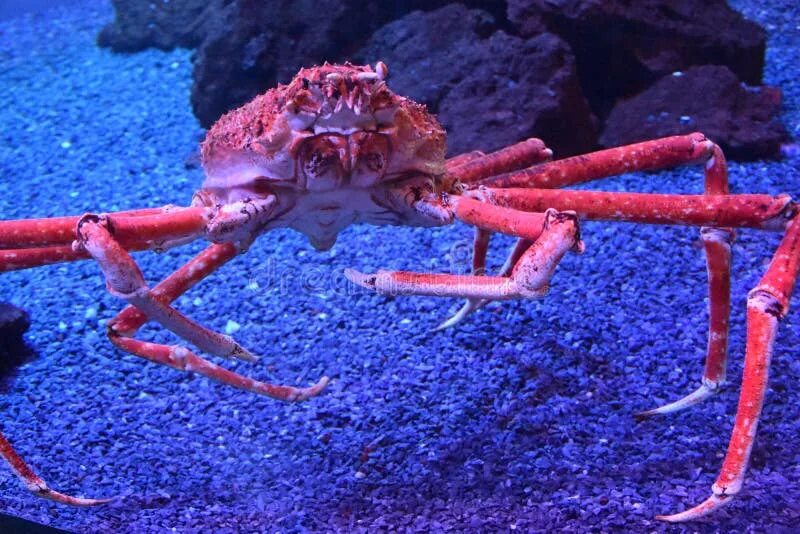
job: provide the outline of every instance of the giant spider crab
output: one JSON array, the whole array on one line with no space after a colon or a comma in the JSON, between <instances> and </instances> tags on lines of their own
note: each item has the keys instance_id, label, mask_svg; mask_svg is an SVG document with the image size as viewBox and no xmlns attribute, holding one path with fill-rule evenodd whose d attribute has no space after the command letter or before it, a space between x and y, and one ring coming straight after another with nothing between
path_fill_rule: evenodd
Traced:
<instances>
[{"instance_id":1,"label":"giant spider crab","mask_svg":"<svg viewBox=\"0 0 800 534\"><path fill-rule=\"evenodd\" d=\"M207 178L189 207L165 207L113 213L0 222L0 272L92 257L102 269L109 291L130 304L107 325L108 338L120 349L157 363L205 376L229 385L285 401L300 401L321 393L329 380L324 376L314 386L302 388L259 382L217 366L183 346L169 346L136 340L134 334L148 320L155 321L201 350L217 356L253 361L256 357L228 336L206 329L170 306L172 301L239 253L244 252L259 235L273 228L291 227L305 234L317 250L331 248L340 230L357 221L383 225L443 226L458 220L476 227L472 276L385 271L367 275L348 269L345 274L352 282L378 292L459 297L468 299L459 312L440 327L449 327L491 300L543 297L556 266L567 251L583 251L579 230L579 219L700 226L709 270L710 322L705 368L699 388L679 401L639 414L646 416L676 411L701 401L719 388L725 378L730 294L730 259L733 228L743 227L782 231L784 236L765 275L749 295L747 309L748 328L743 382L733 432L721 471L706 501L682 513L658 517L669 522L696 519L731 501L741 487L758 424L778 321L785 315L800 263L800 226L797 222L798 205L785 195L729 194L725 159L719 147L699 133L664 138L551 162L552 153L539 139L530 139L489 154L472 152L445 160L445 132L425 107L393 93L386 84L387 68L380 62L376 66L326 65L301 70L289 84L272 89L221 118L209 131L201 149ZM685 164L703 164L705 173L704 195L645 194L563 190L559 188L630 171L660 169ZM205 250L153 288L148 287L129 251L162 250L200 238L212 242ZM0 435L0 452L30 491L60 503L92 506L108 500L77 498L50 489ZM519 238L498 276L483 275L489 239L495 231Z\"/></svg>"}]
</instances>

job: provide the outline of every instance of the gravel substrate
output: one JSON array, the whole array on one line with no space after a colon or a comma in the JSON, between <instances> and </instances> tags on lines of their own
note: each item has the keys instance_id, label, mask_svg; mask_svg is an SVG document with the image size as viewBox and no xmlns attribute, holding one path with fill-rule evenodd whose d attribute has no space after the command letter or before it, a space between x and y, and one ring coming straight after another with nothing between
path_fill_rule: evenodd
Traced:
<instances>
[{"instance_id":1,"label":"gravel substrate","mask_svg":"<svg viewBox=\"0 0 800 534\"><path fill-rule=\"evenodd\" d=\"M265 356L258 365L229 364L230 368L261 378L306 385L326 373L334 378L325 395L299 405L286 405L123 355L103 337L104 324L122 305L106 292L97 266L88 262L0 275L0 297L30 311L33 323L27 339L40 356L22 367L0 402L3 430L29 462L56 489L94 497L123 495L116 503L92 509L66 508L31 496L5 466L0 469L0 511L78 532L508 531L588 531L787 532L800 524L800 313L790 313L781 327L767 401L745 487L736 502L712 517L684 527L668 527L652 519L655 514L676 512L707 497L730 433L741 373L746 295L764 271L779 236L742 230L735 248L730 384L720 395L678 416L637 422L631 414L688 393L698 383L706 340L705 267L696 229L585 223L586 254L566 257L545 301L492 305L452 331L430 332L459 303L431 298L383 298L345 286L341 273L345 267L465 272L471 232L465 225L441 230L360 227L347 230L330 253L315 253L302 236L285 230L265 235L250 251L178 301L177 306L207 326L235 332L242 344ZM116 55L94 47L94 35L113 14L102 2L0 22L0 219L49 216L187 202L202 180L201 170L187 165L202 134L189 108L190 54L184 51ZM734 3L771 32L766 82L783 88L788 131L800 135L800 33L795 2ZM732 189L737 192L791 193L799 197L800 158L731 166ZM626 176L601 183L608 190L701 192L701 170L690 168L656 174ZM136 254L149 281L156 282L199 250L200 243L161 255ZM492 263L499 264L511 240L497 239ZM148 327L145 339L173 342L161 329Z\"/></svg>"}]
</instances>

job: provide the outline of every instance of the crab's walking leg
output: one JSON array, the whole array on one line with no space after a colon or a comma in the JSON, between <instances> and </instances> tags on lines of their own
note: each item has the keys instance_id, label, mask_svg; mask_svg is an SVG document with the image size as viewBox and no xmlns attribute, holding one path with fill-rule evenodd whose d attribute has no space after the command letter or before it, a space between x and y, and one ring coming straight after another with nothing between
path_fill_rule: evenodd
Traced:
<instances>
[{"instance_id":1,"label":"crab's walking leg","mask_svg":"<svg viewBox=\"0 0 800 534\"><path fill-rule=\"evenodd\" d=\"M560 188L606 177L637 171L656 170L694 163L703 163L709 161L715 152L721 154L718 147L700 132L687 135L668 137L604 150L544 163L529 168L483 178L473 184L501 188L525 187L536 188Z\"/></svg>"},{"instance_id":2,"label":"crab's walking leg","mask_svg":"<svg viewBox=\"0 0 800 534\"><path fill-rule=\"evenodd\" d=\"M727 364L730 309L731 248L735 232L730 228L705 226L701 228L701 238L703 242L707 265L709 296L709 326L705 365L700 386L688 395L668 404L636 414L639 418L675 412L692 406L704 400L720 390L725 381ZM724 155L719 147L714 145L710 157L705 166L705 195L722 195L729 194L727 167Z\"/></svg>"},{"instance_id":3,"label":"crab's walking leg","mask_svg":"<svg viewBox=\"0 0 800 534\"><path fill-rule=\"evenodd\" d=\"M48 264L80 260L92 257L84 250L74 249L71 245L75 238L75 228L82 217L64 217L51 219L35 219L16 221L0 221L0 272L24 269ZM114 229L114 235L126 250L165 249L196 237L204 233L211 217L211 209L203 207L180 208L168 206L166 207L114 213L106 215Z\"/></svg>"},{"instance_id":4,"label":"crab's walking leg","mask_svg":"<svg viewBox=\"0 0 800 534\"><path fill-rule=\"evenodd\" d=\"M747 330L746 351L742 385L732 434L720 474L712 487L712 494L706 501L682 513L656 518L671 522L679 522L697 519L728 503L740 491L754 441L766 391L769 369L778 322L787 313L790 296L795 284L800 263L800 218L796 217L789 223L785 234L766 273L757 286L748 294L747 313Z\"/></svg>"},{"instance_id":5,"label":"crab's walking leg","mask_svg":"<svg viewBox=\"0 0 800 534\"><path fill-rule=\"evenodd\" d=\"M523 141L489 154L473 153L451 159L447 163L447 169L449 173L457 177L461 183L467 184L479 181L488 177L521 169L550 160L553 154L552 150L546 147L542 140L535 138L530 138Z\"/></svg>"},{"instance_id":6,"label":"crab's walking leg","mask_svg":"<svg viewBox=\"0 0 800 534\"><path fill-rule=\"evenodd\" d=\"M204 271L215 268L234 256L233 244L212 246L164 282L161 291L155 293L148 288L141 272L133 259L113 237L106 226L106 220L95 216L86 216L78 223L78 234L80 243L98 262L106 278L108 288L111 293L124 299L147 316L201 349L214 355L252 361L257 358L228 336L214 332L196 323L168 305L168 301L200 279ZM182 346L169 346L141 341L124 336L130 332L123 331L124 319L133 323L140 321L130 314L119 319L115 326L120 330L109 329L110 336L115 345L138 356L182 370L197 373L232 386L287 401L299 401L319 394L328 382L328 377L323 377L316 385L306 388L300 388L264 383L237 374L207 361Z\"/></svg>"},{"instance_id":7,"label":"crab's walking leg","mask_svg":"<svg viewBox=\"0 0 800 534\"><path fill-rule=\"evenodd\" d=\"M434 331L439 331L453 326L459 323L471 313L481 308L492 301L488 299L479 299L469 298L465 303L453 316L449 318L434 329ZM508 277L522 256L528 250L534 241L523 238L518 238L507 258L497 275L501 277ZM479 251L477 242L479 233L491 234L478 228L476 234L475 254L473 260L473 274L482 276L485 272L485 267L486 247ZM482 266L480 270L475 269L475 263L480 252L483 256L480 261ZM488 245L488 237L485 245Z\"/></svg>"},{"instance_id":8,"label":"crab's walking leg","mask_svg":"<svg viewBox=\"0 0 800 534\"><path fill-rule=\"evenodd\" d=\"M544 214L545 220L539 237L523 255L509 277L457 275L445 274L427 274L397 271L381 271L373 275L366 275L350 269L344 273L352 282L382 294L407 294L505 300L517 298L536 298L544 296L548 289L549 281L558 263L569 249L582 249L579 234L577 218L574 213L549 210Z\"/></svg>"},{"instance_id":9,"label":"crab's walking leg","mask_svg":"<svg viewBox=\"0 0 800 534\"><path fill-rule=\"evenodd\" d=\"M22 481L28 490L41 497L60 503L77 506L91 506L106 503L114 499L90 499L70 496L53 490L47 486L46 482L33 471L13 448L11 444L1 432L0 434L0 453L15 473Z\"/></svg>"},{"instance_id":10,"label":"crab's walking leg","mask_svg":"<svg viewBox=\"0 0 800 534\"><path fill-rule=\"evenodd\" d=\"M547 163L522 170L509 169L504 175L486 177L474 183L494 187L525 187L554 188L568 186L622 173L640 170L655 170L689 163L704 164L706 195L728 195L727 165L721 149L699 132L687 135L669 137L610 149ZM720 227L701 228L701 237L704 243L709 279L709 333L704 374L699 388L684 398L659 408L638 414L644 416L673 412L697 403L719 390L724 381L727 355L728 322L730 311L730 277L732 230Z\"/></svg>"},{"instance_id":11,"label":"crab's walking leg","mask_svg":"<svg viewBox=\"0 0 800 534\"><path fill-rule=\"evenodd\" d=\"M492 233L481 228L476 227L474 235L473 245L472 276L483 276L485 273L485 267L488 248ZM459 311L435 328L434 327L433 332L445 329L456 324L465 318L470 313L478 308L483 299L468 298Z\"/></svg>"}]
</instances>

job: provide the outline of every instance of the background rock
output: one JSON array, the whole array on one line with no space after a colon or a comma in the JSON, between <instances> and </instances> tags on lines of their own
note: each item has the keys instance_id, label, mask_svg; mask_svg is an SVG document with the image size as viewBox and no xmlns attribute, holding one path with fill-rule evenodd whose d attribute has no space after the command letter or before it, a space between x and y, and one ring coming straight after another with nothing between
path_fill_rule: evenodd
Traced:
<instances>
[{"instance_id":1,"label":"background rock","mask_svg":"<svg viewBox=\"0 0 800 534\"><path fill-rule=\"evenodd\" d=\"M4 381L8 373L30 357L31 352L24 342L23 335L30 326L30 319L27 312L7 302L0 302L0 389L5 386Z\"/></svg>"},{"instance_id":2,"label":"background rock","mask_svg":"<svg viewBox=\"0 0 800 534\"><path fill-rule=\"evenodd\" d=\"M196 46L191 105L203 129L211 126L221 115L280 83L287 83L300 68L328 62L385 60L391 69L390 87L428 105L448 129L451 153L474 148L491 149L534 135L542 137L561 156L598 148L596 130L605 130L604 145L657 129L673 133L683 126L647 119L656 109L631 111L629 100L674 72L702 65L725 65L737 79L723 78L729 88L740 80L753 87L761 84L765 52L765 34L762 28L729 7L726 0L710 0L700 3L689 0L506 0L469 0L460 3L444 0L392 2L343 0L222 0L157 3L113 0L117 20L103 30L97 41L118 50L135 50L145 47ZM779 111L773 90L763 89L758 112L727 92L719 102L706 97L703 112L691 114L714 126L712 136L731 149L733 158L773 157L785 134L777 121ZM604 124L618 102L628 119L616 112L613 124ZM667 103L653 101L635 101L665 112ZM621 120L631 131L616 131ZM713 115L731 120L705 120ZM678 110L687 101L668 109Z\"/></svg>"},{"instance_id":3,"label":"background rock","mask_svg":"<svg viewBox=\"0 0 800 534\"><path fill-rule=\"evenodd\" d=\"M182 0L169 2L136 0L111 0L115 10L115 20L104 27L97 37L98 45L111 48L121 52L131 52L153 47L167 50L177 47L195 47L204 40L209 30L209 25L215 22L218 12L232 0Z\"/></svg>"},{"instance_id":4,"label":"background rock","mask_svg":"<svg viewBox=\"0 0 800 534\"><path fill-rule=\"evenodd\" d=\"M207 128L223 113L240 105L279 83L287 83L300 68L324 62L342 62L363 46L375 30L415 9L434 9L448 3L444 0L412 0L400 2L341 0L273 0L268 2L238 0L231 3L217 16L214 26L196 56L192 97L193 108L202 126ZM465 4L477 6L488 5L502 15L502 6L490 0L473 0ZM308 17L308 13L321 13L325 16Z\"/></svg>"},{"instance_id":5,"label":"background rock","mask_svg":"<svg viewBox=\"0 0 800 534\"><path fill-rule=\"evenodd\" d=\"M610 114L600 140L603 146L615 146L658 137L700 131L719 144L727 155L739 159L779 156L781 144L788 141L789 136L777 117L781 104L780 90L765 86L748 86L740 82L734 73L724 66L699 66L691 68L680 75L667 75L643 92L618 104Z\"/></svg>"},{"instance_id":6,"label":"background rock","mask_svg":"<svg viewBox=\"0 0 800 534\"><path fill-rule=\"evenodd\" d=\"M508 17L523 36L538 34L543 27L565 39L572 46L585 93L595 112L604 118L617 99L635 94L666 74L696 65L707 64L726 65L744 81L754 85L760 83L764 66L765 34L762 28L729 7L725 0L635 0L508 0Z\"/></svg>"},{"instance_id":7,"label":"background rock","mask_svg":"<svg viewBox=\"0 0 800 534\"><path fill-rule=\"evenodd\" d=\"M596 128L594 119L582 93L569 47L554 34L543 34L527 40L496 30L497 26L490 14L479 10L469 10L456 3L432 12L414 12L381 28L354 57L359 62L373 63L378 60L386 62L390 69L389 85L394 91L427 105L430 111L436 114L448 132L448 151L454 154L476 149L494 150L528 137L542 137L560 155L568 155L589 150L596 145Z\"/></svg>"}]
</instances>

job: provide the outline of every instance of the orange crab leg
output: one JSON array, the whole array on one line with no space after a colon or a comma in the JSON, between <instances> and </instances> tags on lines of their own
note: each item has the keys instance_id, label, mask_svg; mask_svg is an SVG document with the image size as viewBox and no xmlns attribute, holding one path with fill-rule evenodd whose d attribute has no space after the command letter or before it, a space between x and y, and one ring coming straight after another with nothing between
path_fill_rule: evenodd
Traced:
<instances>
[{"instance_id":1,"label":"orange crab leg","mask_svg":"<svg viewBox=\"0 0 800 534\"><path fill-rule=\"evenodd\" d=\"M70 244L75 238L75 228L81 216L62 217L0 221L0 249L41 247L55 245L63 245ZM130 217L160 215L166 213L169 207L161 207L117 212L113 213L115 217Z\"/></svg>"},{"instance_id":2,"label":"orange crab leg","mask_svg":"<svg viewBox=\"0 0 800 534\"><path fill-rule=\"evenodd\" d=\"M687 164L708 161L714 152L716 145L699 132L687 135L668 137L553 161L522 170L489 177L475 183L478 185L504 188L515 187L548 188L559 188L601 178L635 171L658 170Z\"/></svg>"},{"instance_id":3,"label":"orange crab leg","mask_svg":"<svg viewBox=\"0 0 800 534\"><path fill-rule=\"evenodd\" d=\"M405 294L460 297L479 299L506 300L517 298L536 298L544 296L548 290L550 278L564 254L570 250L582 251L577 219L574 213L548 210L545 215L545 221L540 236L523 255L509 277L457 275L447 274L427 274L399 271L381 271L372 275L366 275L348 268L344 274L354 283L382 294Z\"/></svg>"},{"instance_id":4,"label":"orange crab leg","mask_svg":"<svg viewBox=\"0 0 800 534\"><path fill-rule=\"evenodd\" d=\"M519 238L512 249L503 265L496 276L501 277L506 277L510 276L517 264L524 254L532 245L533 241L525 238ZM471 313L481 308L490 302L490 299L486 299L468 298L462 307L451 317L446 320L433 330L438 331L454 326L465 318ZM482 230L476 230L475 249L473 260L473 275L480 276L485 273L485 266L486 246L488 246L488 233L486 240L486 245L479 248L478 243L478 233ZM476 264L481 266L476 269Z\"/></svg>"},{"instance_id":5,"label":"orange crab leg","mask_svg":"<svg viewBox=\"0 0 800 534\"><path fill-rule=\"evenodd\" d=\"M686 195L538 189L504 189L482 188L466 194L497 205L530 212L540 212L549 208L576 211L581 219L631 222L653 224L672 224L721 227L747 227L778 230L786 223L782 216L792 201L788 195L773 196L760 194L714 195Z\"/></svg>"},{"instance_id":6,"label":"orange crab leg","mask_svg":"<svg viewBox=\"0 0 800 534\"><path fill-rule=\"evenodd\" d=\"M0 272L22 269L55 263L85 259L90 257L85 251L73 248L71 244L75 239L75 228L81 217L65 217L52 219L35 219L15 221L0 221ZM185 240L203 234L211 217L211 209L202 207L184 208L160 208L114 213L105 216L110 222L115 237L124 248L131 251L168 248L180 244Z\"/></svg>"},{"instance_id":7,"label":"orange crab leg","mask_svg":"<svg viewBox=\"0 0 800 534\"><path fill-rule=\"evenodd\" d=\"M458 178L460 182L466 184L473 183L491 176L521 169L550 160L553 153L539 138L531 138L489 154L469 158L465 161L456 160L458 164L449 162L447 166L448 172ZM475 155L474 151L470 156Z\"/></svg>"},{"instance_id":8,"label":"orange crab leg","mask_svg":"<svg viewBox=\"0 0 800 534\"><path fill-rule=\"evenodd\" d=\"M690 135L669 137L592 153L541 165L535 168L489 178L477 183L498 187L514 187L523 186L547 188L576 184L630 171L650 170L690 163L704 163L705 195L728 195L727 165L721 149L702 134L695 133ZM637 415L642 416L669 413L696 404L717 391L724 381L727 358L728 325L730 312L730 284L731 244L735 235L730 228L704 227L701 231L707 262L709 281L709 337L704 374L699 388L685 397L669 404Z\"/></svg>"},{"instance_id":9,"label":"orange crab leg","mask_svg":"<svg viewBox=\"0 0 800 534\"><path fill-rule=\"evenodd\" d=\"M47 486L46 482L33 471L13 448L11 444L1 432L0 434L0 454L6 461L28 490L37 495L50 500L64 504L78 506L90 506L102 504L114 500L109 498L103 499L90 499L70 496L53 490Z\"/></svg>"},{"instance_id":10,"label":"orange crab leg","mask_svg":"<svg viewBox=\"0 0 800 534\"><path fill-rule=\"evenodd\" d=\"M483 202L464 196L455 196L448 199L450 207L458 220L482 230L500 233L533 240L537 239L543 230L545 219L544 209L541 213L533 213L512 209Z\"/></svg>"},{"instance_id":11,"label":"orange crab leg","mask_svg":"<svg viewBox=\"0 0 800 534\"><path fill-rule=\"evenodd\" d=\"M800 220L796 217L791 221L767 271L759 283L748 295L747 312L747 330L746 351L742 384L734 426L721 471L712 488L712 495L704 502L682 513L656 518L671 522L679 522L697 519L730 502L741 488L755 437L767 386L769 370L778 323L787 313L790 297L796 281L800 264Z\"/></svg>"},{"instance_id":12,"label":"orange crab leg","mask_svg":"<svg viewBox=\"0 0 800 534\"><path fill-rule=\"evenodd\" d=\"M57 263L68 262L91 258L88 254L82 251L74 251L71 245L62 245L58 246L50 246L19 249L0 249L0 272L5 272L24 269Z\"/></svg>"},{"instance_id":13,"label":"orange crab leg","mask_svg":"<svg viewBox=\"0 0 800 534\"><path fill-rule=\"evenodd\" d=\"M111 293L124 299L151 319L207 352L219 356L254 362L257 358L231 338L203 327L168 305L169 300L198 281L205 272L214 269L235 255L233 244L213 245L165 282L160 292L155 293L146 286L143 275L131 256L114 238L109 228L108 218L86 215L78 224L77 232L80 243L99 264ZM182 346L169 346L141 341L124 336L129 332L115 330L113 323L108 333L113 343L122 349L149 360L189 372L194 372L229 385L285 401L300 401L319 394L327 385L328 377L322 377L313 387L301 388L271 384L250 379L209 362ZM142 319L130 312L123 319L130 321L130 330ZM117 323L120 328L126 325Z\"/></svg>"},{"instance_id":14,"label":"orange crab leg","mask_svg":"<svg viewBox=\"0 0 800 534\"><path fill-rule=\"evenodd\" d=\"M187 263L166 278L150 290L151 296L164 304L169 304L233 258L240 252L231 242L221 244L212 244ZM108 323L107 328L112 332L120 336L131 337L148 321L148 316L133 305L128 305Z\"/></svg>"}]
</instances>

